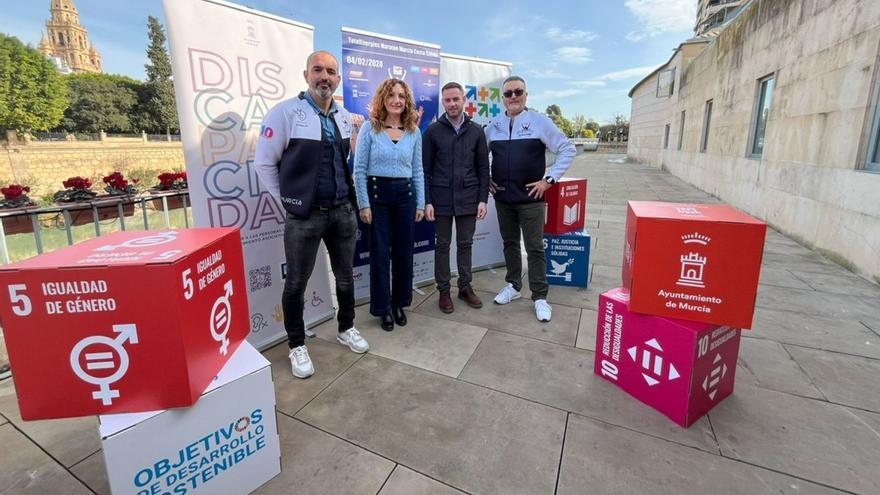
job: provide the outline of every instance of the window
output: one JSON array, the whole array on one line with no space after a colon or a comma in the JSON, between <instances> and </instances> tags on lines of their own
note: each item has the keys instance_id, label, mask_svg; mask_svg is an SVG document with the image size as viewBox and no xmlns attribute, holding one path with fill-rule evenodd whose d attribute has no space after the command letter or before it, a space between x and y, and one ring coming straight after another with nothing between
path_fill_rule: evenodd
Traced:
<instances>
[{"instance_id":1,"label":"window","mask_svg":"<svg viewBox=\"0 0 880 495\"><path fill-rule=\"evenodd\" d=\"M712 112L713 100L708 100L705 105L704 118L701 140L700 148L700 152L706 152L707 150L710 127L711 119Z\"/></svg>"},{"instance_id":2,"label":"window","mask_svg":"<svg viewBox=\"0 0 880 495\"><path fill-rule=\"evenodd\" d=\"M770 75L759 80L756 95L754 123L750 139L751 143L750 150L750 155L754 158L760 158L763 152L766 130L770 109L775 80L774 75Z\"/></svg>"},{"instance_id":3,"label":"window","mask_svg":"<svg viewBox=\"0 0 880 495\"><path fill-rule=\"evenodd\" d=\"M680 125L678 137L677 149L680 150L682 149L683 141L683 137L685 126L685 118L686 112L682 109L680 117Z\"/></svg>"},{"instance_id":4,"label":"window","mask_svg":"<svg viewBox=\"0 0 880 495\"><path fill-rule=\"evenodd\" d=\"M662 71L658 74L657 84L656 97L668 97L672 95L674 91L675 68Z\"/></svg>"},{"instance_id":5,"label":"window","mask_svg":"<svg viewBox=\"0 0 880 495\"><path fill-rule=\"evenodd\" d=\"M666 124L665 127L664 134L663 149L668 149L669 145L670 125L671 124Z\"/></svg>"},{"instance_id":6,"label":"window","mask_svg":"<svg viewBox=\"0 0 880 495\"><path fill-rule=\"evenodd\" d=\"M868 155L864 169L875 172L880 172L880 101L876 105L868 146ZM880 85L878 85L878 90L880 90Z\"/></svg>"}]
</instances>

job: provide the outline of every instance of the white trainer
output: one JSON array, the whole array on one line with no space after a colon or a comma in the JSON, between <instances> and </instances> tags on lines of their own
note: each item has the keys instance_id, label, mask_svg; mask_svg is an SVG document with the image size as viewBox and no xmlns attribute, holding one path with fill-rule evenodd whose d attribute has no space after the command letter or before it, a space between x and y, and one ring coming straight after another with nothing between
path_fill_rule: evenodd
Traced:
<instances>
[{"instance_id":1,"label":"white trainer","mask_svg":"<svg viewBox=\"0 0 880 495\"><path fill-rule=\"evenodd\" d=\"M507 304L514 300L521 298L521 292L514 289L512 284L508 283L496 296L494 299L494 303L502 305Z\"/></svg>"},{"instance_id":2,"label":"white trainer","mask_svg":"<svg viewBox=\"0 0 880 495\"><path fill-rule=\"evenodd\" d=\"M354 327L353 327L343 332L337 334L337 341L342 344L348 346L354 353L364 353L369 350L369 346L367 342L360 334L358 330Z\"/></svg>"},{"instance_id":3,"label":"white trainer","mask_svg":"<svg viewBox=\"0 0 880 495\"><path fill-rule=\"evenodd\" d=\"M289 357L292 367L292 375L298 378L308 378L314 374L314 368L307 349L305 345L303 345L290 350Z\"/></svg>"},{"instance_id":4,"label":"white trainer","mask_svg":"<svg viewBox=\"0 0 880 495\"><path fill-rule=\"evenodd\" d=\"M544 299L537 299L534 304L536 316L539 321L545 322L549 322L551 319L552 309L549 303Z\"/></svg>"}]
</instances>

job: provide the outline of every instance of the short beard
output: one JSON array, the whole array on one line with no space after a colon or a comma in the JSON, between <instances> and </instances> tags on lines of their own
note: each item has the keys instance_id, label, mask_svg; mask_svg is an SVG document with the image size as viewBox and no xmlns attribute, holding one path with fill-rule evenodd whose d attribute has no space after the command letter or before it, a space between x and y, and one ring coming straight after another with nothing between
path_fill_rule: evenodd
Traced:
<instances>
[{"instance_id":1,"label":"short beard","mask_svg":"<svg viewBox=\"0 0 880 495\"><path fill-rule=\"evenodd\" d=\"M319 97L324 100L332 98L334 91L330 89L324 90L319 87L310 88L310 90L314 95Z\"/></svg>"}]
</instances>

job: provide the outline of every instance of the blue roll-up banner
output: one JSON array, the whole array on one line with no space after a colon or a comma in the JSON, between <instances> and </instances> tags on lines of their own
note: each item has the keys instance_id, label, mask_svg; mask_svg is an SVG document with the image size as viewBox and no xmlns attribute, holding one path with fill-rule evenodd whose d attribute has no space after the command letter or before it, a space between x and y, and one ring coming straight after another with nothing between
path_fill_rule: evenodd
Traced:
<instances>
[{"instance_id":1,"label":"blue roll-up banner","mask_svg":"<svg viewBox=\"0 0 880 495\"><path fill-rule=\"evenodd\" d=\"M440 47L436 45L342 27L342 73L344 106L353 116L353 122L363 122L369 118L369 107L376 90L381 82L391 77L405 81L412 90L416 105L422 114L419 127L422 132L438 117L440 70ZM414 243L414 285L423 285L433 281L433 255L435 243L435 231L433 223L423 221L417 224ZM354 271L356 299L363 300L369 297L369 262L367 230L361 223L359 229L361 242L357 244L354 263Z\"/></svg>"}]
</instances>

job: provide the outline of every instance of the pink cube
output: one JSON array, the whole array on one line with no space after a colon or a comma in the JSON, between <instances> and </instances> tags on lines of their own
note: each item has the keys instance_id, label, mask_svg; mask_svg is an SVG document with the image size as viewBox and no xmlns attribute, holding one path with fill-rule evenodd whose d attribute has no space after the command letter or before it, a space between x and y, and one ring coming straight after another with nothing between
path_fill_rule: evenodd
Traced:
<instances>
[{"instance_id":1,"label":"pink cube","mask_svg":"<svg viewBox=\"0 0 880 495\"><path fill-rule=\"evenodd\" d=\"M731 327L632 313L627 309L630 294L623 288L617 288L600 295L595 362L595 373L618 386L637 399L659 411L683 427L689 426L733 392L741 331Z\"/></svg>"}]
</instances>

